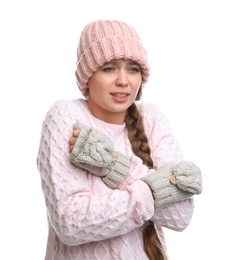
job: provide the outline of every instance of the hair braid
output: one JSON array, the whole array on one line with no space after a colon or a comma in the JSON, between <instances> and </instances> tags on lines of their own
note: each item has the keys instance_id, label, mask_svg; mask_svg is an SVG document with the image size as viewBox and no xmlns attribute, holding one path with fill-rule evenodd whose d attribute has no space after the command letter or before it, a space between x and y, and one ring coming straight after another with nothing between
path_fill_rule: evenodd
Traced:
<instances>
[{"instance_id":1,"label":"hair braid","mask_svg":"<svg viewBox=\"0 0 227 260\"><path fill-rule=\"evenodd\" d=\"M126 127L128 131L128 135L133 151L135 155L142 159L143 163L149 168L153 168L153 162L150 156L151 151L148 142L143 123L142 116L134 102L128 109L127 114L125 120ZM154 224L150 220L148 226L144 229L143 233L143 237L144 247L146 253L150 260L168 260L166 252L160 239ZM141 91L138 93L141 94ZM139 100L139 97L136 99Z\"/></svg>"},{"instance_id":2,"label":"hair braid","mask_svg":"<svg viewBox=\"0 0 227 260\"><path fill-rule=\"evenodd\" d=\"M150 156L150 148L148 144L147 137L144 130L142 119L142 117L134 102L128 110L128 113L125 120L127 131L128 129L128 136L131 143L132 149L135 154L140 158L142 159L144 164L150 168L154 167L153 166L153 162Z\"/></svg>"}]
</instances>

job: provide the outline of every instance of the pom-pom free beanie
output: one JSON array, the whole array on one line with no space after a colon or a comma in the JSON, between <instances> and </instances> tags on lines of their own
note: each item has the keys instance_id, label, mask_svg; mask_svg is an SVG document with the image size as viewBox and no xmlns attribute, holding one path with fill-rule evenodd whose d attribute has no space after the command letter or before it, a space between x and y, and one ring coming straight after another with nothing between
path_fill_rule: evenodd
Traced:
<instances>
[{"instance_id":1,"label":"pom-pom free beanie","mask_svg":"<svg viewBox=\"0 0 227 260\"><path fill-rule=\"evenodd\" d=\"M78 86L83 95L86 95L87 84L89 79L96 70L105 63L110 61L114 59L130 59L136 62L140 65L142 73L142 82L145 83L147 82L149 75L149 68L147 54L146 50L144 48L140 38L135 29L130 26L124 22L120 21L112 20L99 20L89 23L83 30L80 39L77 51L77 68L75 73L77 81Z\"/></svg>"}]
</instances>

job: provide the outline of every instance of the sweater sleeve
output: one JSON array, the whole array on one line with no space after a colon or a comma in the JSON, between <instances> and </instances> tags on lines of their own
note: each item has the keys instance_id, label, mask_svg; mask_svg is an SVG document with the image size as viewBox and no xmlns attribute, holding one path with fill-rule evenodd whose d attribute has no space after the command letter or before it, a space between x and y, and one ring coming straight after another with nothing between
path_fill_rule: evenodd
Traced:
<instances>
[{"instance_id":1,"label":"sweater sleeve","mask_svg":"<svg viewBox=\"0 0 227 260\"><path fill-rule=\"evenodd\" d=\"M170 124L160 109L156 106L150 106L146 112L145 125L148 138L150 143L151 151L151 155L154 165L154 170L166 163L173 162L178 162L184 159L181 151L179 145L178 141L172 129ZM185 229L189 224L191 220L193 214L194 206L194 199L190 198L180 202L173 203L156 211L152 218L153 221L158 225L177 231L181 231Z\"/></svg>"},{"instance_id":2,"label":"sweater sleeve","mask_svg":"<svg viewBox=\"0 0 227 260\"><path fill-rule=\"evenodd\" d=\"M177 231L182 231L186 229L190 222L193 214L194 204L194 200L195 199L191 198L180 202L174 203L171 204L156 211L154 215L151 220L153 221L160 226Z\"/></svg>"},{"instance_id":3,"label":"sweater sleeve","mask_svg":"<svg viewBox=\"0 0 227 260\"><path fill-rule=\"evenodd\" d=\"M124 234L137 227L141 226L147 220L151 218L154 212L153 204L154 204L149 187L142 181L133 182L128 188L123 190L117 189L111 189L103 183L101 179L71 164L69 156L69 139L72 133L73 125L76 121L78 111L76 111L72 104L66 101L58 101L51 107L44 120L41 133L41 137L37 160L37 165L41 178L41 182L50 223L61 240L68 245L76 245L106 239Z\"/></svg>"}]
</instances>

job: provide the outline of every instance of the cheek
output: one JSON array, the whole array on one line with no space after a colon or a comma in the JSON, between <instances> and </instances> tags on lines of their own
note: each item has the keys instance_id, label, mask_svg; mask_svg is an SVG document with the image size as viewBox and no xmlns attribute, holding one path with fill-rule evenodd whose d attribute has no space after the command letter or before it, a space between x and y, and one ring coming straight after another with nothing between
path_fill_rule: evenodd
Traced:
<instances>
[{"instance_id":1,"label":"cheek","mask_svg":"<svg viewBox=\"0 0 227 260\"><path fill-rule=\"evenodd\" d=\"M137 92L142 84L142 76L141 75L137 75L133 80L133 85L135 90L136 89Z\"/></svg>"},{"instance_id":2,"label":"cheek","mask_svg":"<svg viewBox=\"0 0 227 260\"><path fill-rule=\"evenodd\" d=\"M94 73L90 79L87 86L88 86L89 89L91 89L91 91L95 91L93 90L97 91L101 90L105 84L104 82L105 82L103 77L98 74Z\"/></svg>"},{"instance_id":3,"label":"cheek","mask_svg":"<svg viewBox=\"0 0 227 260\"><path fill-rule=\"evenodd\" d=\"M142 84L142 80L138 80L134 85L134 90L136 94L140 91Z\"/></svg>"},{"instance_id":4,"label":"cheek","mask_svg":"<svg viewBox=\"0 0 227 260\"><path fill-rule=\"evenodd\" d=\"M97 82L94 84L92 84L92 82L88 85L89 89L88 94L90 98L90 99L98 101L96 100L100 100L103 99L103 95L105 94L104 88L103 90L102 85L98 84Z\"/></svg>"},{"instance_id":5,"label":"cheek","mask_svg":"<svg viewBox=\"0 0 227 260\"><path fill-rule=\"evenodd\" d=\"M135 96L133 97L137 100L140 100L142 93L143 84L142 86L142 79L139 83L139 85L137 85L135 92Z\"/></svg>"}]
</instances>

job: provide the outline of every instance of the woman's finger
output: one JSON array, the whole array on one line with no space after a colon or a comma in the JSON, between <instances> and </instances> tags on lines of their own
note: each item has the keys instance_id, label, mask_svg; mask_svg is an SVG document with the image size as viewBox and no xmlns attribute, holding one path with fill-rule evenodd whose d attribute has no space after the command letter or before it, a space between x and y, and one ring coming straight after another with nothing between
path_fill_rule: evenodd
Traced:
<instances>
[{"instance_id":1,"label":"woman's finger","mask_svg":"<svg viewBox=\"0 0 227 260\"><path fill-rule=\"evenodd\" d=\"M70 136L69 143L70 145L74 145L76 142L77 138L73 136L71 138Z\"/></svg>"},{"instance_id":2,"label":"woman's finger","mask_svg":"<svg viewBox=\"0 0 227 260\"><path fill-rule=\"evenodd\" d=\"M76 129L74 130L73 131L72 136L74 137L78 137L80 132L80 130Z\"/></svg>"}]
</instances>

